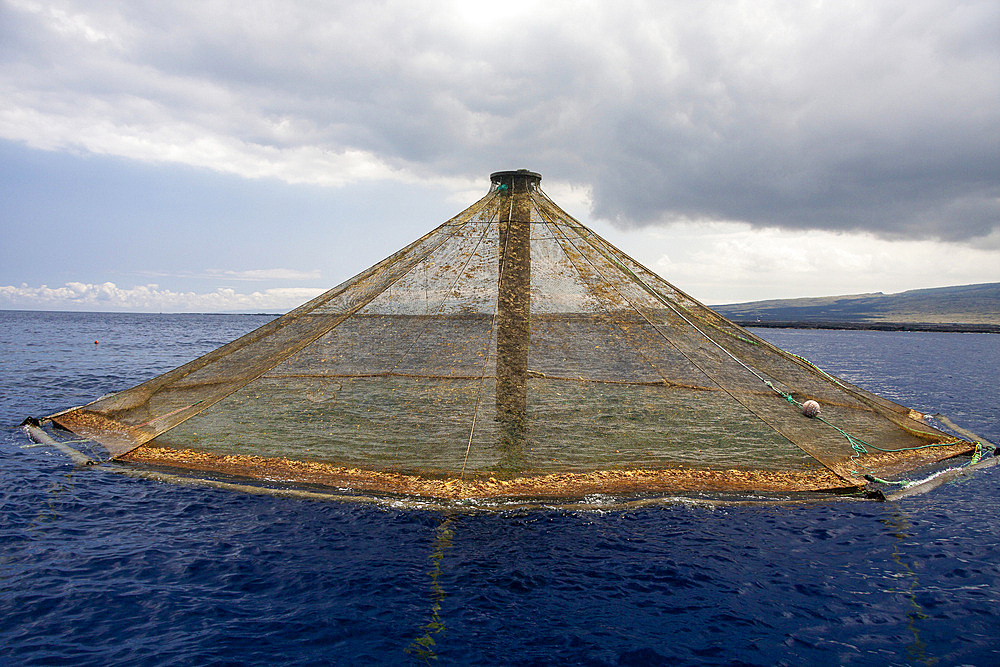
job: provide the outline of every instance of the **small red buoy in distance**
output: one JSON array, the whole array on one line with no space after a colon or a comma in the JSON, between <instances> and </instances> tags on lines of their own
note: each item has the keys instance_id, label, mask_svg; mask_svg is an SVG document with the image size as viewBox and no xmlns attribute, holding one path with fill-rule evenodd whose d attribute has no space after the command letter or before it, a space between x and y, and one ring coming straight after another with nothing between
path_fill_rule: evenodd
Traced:
<instances>
[{"instance_id":1,"label":"small red buoy in distance","mask_svg":"<svg viewBox=\"0 0 1000 667\"><path fill-rule=\"evenodd\" d=\"M98 345L99 343L98 339L97 341L96 339L94 342L95 345Z\"/></svg>"}]
</instances>

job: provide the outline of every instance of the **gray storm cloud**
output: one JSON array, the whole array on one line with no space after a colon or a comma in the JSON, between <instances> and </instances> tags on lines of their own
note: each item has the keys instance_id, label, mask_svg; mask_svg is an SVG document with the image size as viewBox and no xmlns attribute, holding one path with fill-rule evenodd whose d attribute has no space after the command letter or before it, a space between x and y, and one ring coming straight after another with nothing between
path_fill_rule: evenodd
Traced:
<instances>
[{"instance_id":1,"label":"gray storm cloud","mask_svg":"<svg viewBox=\"0 0 1000 667\"><path fill-rule=\"evenodd\" d=\"M242 174L331 183L432 174L441 179L480 180L493 169L526 166L565 183L590 187L594 215L625 227L689 220L724 220L790 228L871 231L882 235L970 242L1000 231L1000 3L915 0L874 3L725 2L685 3L504 3L483 5L401 2L343 4L163 3L8 2L3 11L0 136L43 148L87 150L149 160L189 161Z\"/></svg>"}]
</instances>

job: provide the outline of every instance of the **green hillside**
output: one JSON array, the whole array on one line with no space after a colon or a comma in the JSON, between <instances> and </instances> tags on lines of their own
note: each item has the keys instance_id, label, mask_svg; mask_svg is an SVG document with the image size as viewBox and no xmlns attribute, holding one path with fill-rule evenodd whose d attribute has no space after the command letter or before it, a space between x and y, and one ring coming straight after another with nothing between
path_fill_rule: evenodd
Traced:
<instances>
[{"instance_id":1,"label":"green hillside","mask_svg":"<svg viewBox=\"0 0 1000 667\"><path fill-rule=\"evenodd\" d=\"M1000 283L981 284L913 290L892 294L877 293L827 297L772 300L712 306L715 310L740 324L785 325L856 325L859 329L869 325L873 328L893 328L892 325L946 325L922 327L907 326L902 328L953 328L969 330L1000 331Z\"/></svg>"}]
</instances>

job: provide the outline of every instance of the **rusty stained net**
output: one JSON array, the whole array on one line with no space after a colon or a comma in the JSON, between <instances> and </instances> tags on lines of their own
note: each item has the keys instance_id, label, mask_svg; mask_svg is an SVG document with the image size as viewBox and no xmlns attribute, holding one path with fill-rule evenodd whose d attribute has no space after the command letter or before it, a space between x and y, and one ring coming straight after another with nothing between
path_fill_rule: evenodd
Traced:
<instances>
[{"instance_id":1,"label":"rusty stained net","mask_svg":"<svg viewBox=\"0 0 1000 667\"><path fill-rule=\"evenodd\" d=\"M440 497L553 497L643 491L799 491L858 486L866 473L888 476L970 450L972 445L929 426L913 411L831 376L732 323L657 276L566 213L540 189L540 175L522 170L493 173L488 193L469 208L381 262L278 319L198 359L137 386L51 417L56 424L102 444L112 457L280 481ZM819 403L822 419L805 417L799 407L808 399ZM856 442L869 444L860 455Z\"/></svg>"}]
</instances>

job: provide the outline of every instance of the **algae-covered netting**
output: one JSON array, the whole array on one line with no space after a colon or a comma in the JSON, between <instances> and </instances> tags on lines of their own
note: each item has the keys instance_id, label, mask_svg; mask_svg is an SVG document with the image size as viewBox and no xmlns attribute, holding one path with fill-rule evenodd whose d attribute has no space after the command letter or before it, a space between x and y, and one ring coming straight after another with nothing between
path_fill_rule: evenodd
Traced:
<instances>
[{"instance_id":1,"label":"algae-covered netting","mask_svg":"<svg viewBox=\"0 0 1000 667\"><path fill-rule=\"evenodd\" d=\"M559 495L576 492L657 489L772 489L828 488L858 484L864 473L889 474L968 450L971 446L929 426L908 409L830 376L738 327L661 279L564 212L541 191L539 175L523 171L493 173L489 193L471 207L380 263L278 319L198 359L133 388L50 418L59 425L103 444L111 455L271 478L436 495ZM800 406L808 400L819 403L820 417L805 417Z\"/></svg>"}]
</instances>

